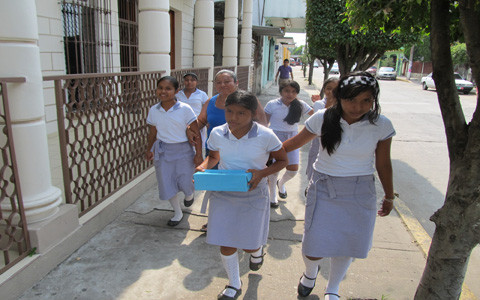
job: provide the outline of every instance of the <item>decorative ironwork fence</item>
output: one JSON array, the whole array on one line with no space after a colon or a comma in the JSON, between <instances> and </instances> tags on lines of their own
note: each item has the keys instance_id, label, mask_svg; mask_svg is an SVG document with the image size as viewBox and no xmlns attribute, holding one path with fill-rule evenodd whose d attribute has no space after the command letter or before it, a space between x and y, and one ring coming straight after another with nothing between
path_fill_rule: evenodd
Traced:
<instances>
[{"instance_id":1,"label":"decorative ironwork fence","mask_svg":"<svg viewBox=\"0 0 480 300\"><path fill-rule=\"evenodd\" d=\"M239 88L243 90L249 90L249 73L250 67L248 66L238 66L237 69L237 76L239 84Z\"/></svg>"},{"instance_id":2,"label":"decorative ironwork fence","mask_svg":"<svg viewBox=\"0 0 480 300\"><path fill-rule=\"evenodd\" d=\"M148 130L146 119L150 107L158 102L155 93L157 80L166 72L132 72L128 73L112 73L54 76L44 77L44 80L54 80L55 86L58 126L66 202L78 205L80 217L116 191L145 171L151 166L151 162L147 162L144 157Z\"/></svg>"},{"instance_id":3,"label":"decorative ironwork fence","mask_svg":"<svg viewBox=\"0 0 480 300\"><path fill-rule=\"evenodd\" d=\"M0 107L0 125L1 129L0 140L0 151L1 155L0 162L0 250L3 254L0 260L0 274L6 271L16 263L28 255L31 246L29 240L26 220L23 205L15 155L9 108L7 89L7 83L22 83L27 80L24 78L0 78L0 94L2 104Z\"/></svg>"},{"instance_id":4,"label":"decorative ironwork fence","mask_svg":"<svg viewBox=\"0 0 480 300\"><path fill-rule=\"evenodd\" d=\"M197 88L207 93L208 93L208 72L209 68L194 68L190 69L184 69L172 70L170 75L176 77L180 84L180 88L182 89L184 87L183 82L183 76L187 73L194 73L198 76L198 81Z\"/></svg>"}]
</instances>

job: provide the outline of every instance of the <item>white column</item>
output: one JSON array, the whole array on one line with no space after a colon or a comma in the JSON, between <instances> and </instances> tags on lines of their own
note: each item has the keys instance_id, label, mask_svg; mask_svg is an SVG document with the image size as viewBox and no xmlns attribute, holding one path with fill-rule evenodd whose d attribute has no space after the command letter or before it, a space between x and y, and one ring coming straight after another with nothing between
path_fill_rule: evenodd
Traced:
<instances>
[{"instance_id":1,"label":"white column","mask_svg":"<svg viewBox=\"0 0 480 300\"><path fill-rule=\"evenodd\" d=\"M194 68L209 68L209 80L207 93L211 96L213 91L213 78L214 56L214 50L215 46L214 37L214 0L197 0L195 4L194 41Z\"/></svg>"},{"instance_id":2,"label":"white column","mask_svg":"<svg viewBox=\"0 0 480 300\"><path fill-rule=\"evenodd\" d=\"M169 14L170 4L169 0L139 0L139 31L139 67L140 71L157 71L166 70L168 75L170 72L170 18Z\"/></svg>"},{"instance_id":3,"label":"white column","mask_svg":"<svg viewBox=\"0 0 480 300\"><path fill-rule=\"evenodd\" d=\"M52 186L48 150L47 133L46 129L40 55L38 44L38 30L35 1L31 0L22 1L0 1L0 77L26 77L26 83L10 84L8 90L14 143L24 207L27 221L30 224L49 219L58 212L61 201L61 191L56 187ZM3 200L2 209L8 209L7 204Z\"/></svg>"},{"instance_id":4,"label":"white column","mask_svg":"<svg viewBox=\"0 0 480 300\"><path fill-rule=\"evenodd\" d=\"M253 4L253 0L244 0L243 5L243 15L241 37L240 51L240 55L239 66L247 66L251 65L252 59L252 26Z\"/></svg>"},{"instance_id":5,"label":"white column","mask_svg":"<svg viewBox=\"0 0 480 300\"><path fill-rule=\"evenodd\" d=\"M222 55L223 56L222 63L223 66L237 66L238 46L238 0L225 0L224 30L223 50Z\"/></svg>"}]
</instances>

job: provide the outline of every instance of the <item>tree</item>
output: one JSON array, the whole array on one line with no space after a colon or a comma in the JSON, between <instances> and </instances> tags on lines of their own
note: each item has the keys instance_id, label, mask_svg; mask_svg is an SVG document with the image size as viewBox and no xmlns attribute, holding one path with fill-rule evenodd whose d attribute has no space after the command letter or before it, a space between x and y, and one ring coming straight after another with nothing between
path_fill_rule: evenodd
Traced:
<instances>
[{"instance_id":1,"label":"tree","mask_svg":"<svg viewBox=\"0 0 480 300\"><path fill-rule=\"evenodd\" d=\"M428 35L423 37L418 42L414 44L415 49L413 59L415 61L431 61L430 38ZM405 58L410 56L410 51L412 44L409 44L404 46L405 52L404 50L404 54Z\"/></svg>"},{"instance_id":2,"label":"tree","mask_svg":"<svg viewBox=\"0 0 480 300\"><path fill-rule=\"evenodd\" d=\"M346 0L307 0L306 24L307 40L310 44L309 48L313 56L323 59L334 57L338 62L340 72L342 75L350 72L355 65L355 70L364 70L373 65L383 55L386 50L393 50L398 48L407 42L411 42L418 38L418 34L410 32L393 32L387 33L379 29L370 28L367 30L359 28L354 32L345 17L346 9Z\"/></svg>"},{"instance_id":3,"label":"tree","mask_svg":"<svg viewBox=\"0 0 480 300\"><path fill-rule=\"evenodd\" d=\"M430 217L436 226L423 275L416 292L415 299L458 299L461 293L461 289L471 251L480 241L480 113L479 98L477 94L477 106L470 122L466 122L453 77L453 67L450 43L458 38L455 33L463 32L474 79L480 83L480 2L476 0L461 0L457 1L441 0L430 1L420 0L390 1L378 0L348 0L350 20L359 26L378 28L380 25L385 31L398 30L411 30L415 28L427 28L430 32L433 73L437 94L445 129L450 163L450 173L444 205ZM457 28L462 30L451 30Z\"/></svg>"},{"instance_id":4,"label":"tree","mask_svg":"<svg viewBox=\"0 0 480 300\"><path fill-rule=\"evenodd\" d=\"M455 43L455 44L451 46L452 60L454 66L459 66L463 68L465 72L464 71L464 76L465 78L467 73L469 68L470 68L469 63L469 58L467 53L466 44L464 43Z\"/></svg>"}]
</instances>

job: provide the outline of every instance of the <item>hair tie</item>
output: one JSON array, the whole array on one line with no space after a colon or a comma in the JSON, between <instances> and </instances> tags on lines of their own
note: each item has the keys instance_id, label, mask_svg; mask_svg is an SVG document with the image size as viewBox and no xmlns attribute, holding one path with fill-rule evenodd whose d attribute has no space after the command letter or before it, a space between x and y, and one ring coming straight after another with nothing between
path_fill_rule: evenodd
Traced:
<instances>
[{"instance_id":1,"label":"hair tie","mask_svg":"<svg viewBox=\"0 0 480 300\"><path fill-rule=\"evenodd\" d=\"M378 90L377 82L375 78L361 75L359 75L355 76L349 77L340 84L340 88L344 88L348 85L355 85L353 84L371 86L376 90Z\"/></svg>"}]
</instances>

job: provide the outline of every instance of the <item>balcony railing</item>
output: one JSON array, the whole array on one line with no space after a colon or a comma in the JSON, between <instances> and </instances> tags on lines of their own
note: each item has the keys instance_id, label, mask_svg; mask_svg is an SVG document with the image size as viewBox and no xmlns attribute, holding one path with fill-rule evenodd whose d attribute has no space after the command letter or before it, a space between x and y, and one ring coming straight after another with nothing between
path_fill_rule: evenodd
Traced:
<instances>
[{"instance_id":1,"label":"balcony railing","mask_svg":"<svg viewBox=\"0 0 480 300\"><path fill-rule=\"evenodd\" d=\"M23 205L16 161L9 109L9 102L7 88L7 84L20 84L25 82L26 78L0 78L0 97L2 104L0 107L0 125L1 129L0 140L0 151L1 155L0 160L0 250L3 254L0 260L0 274L6 271L16 263L28 255L31 249L29 240L26 220Z\"/></svg>"}]
</instances>

